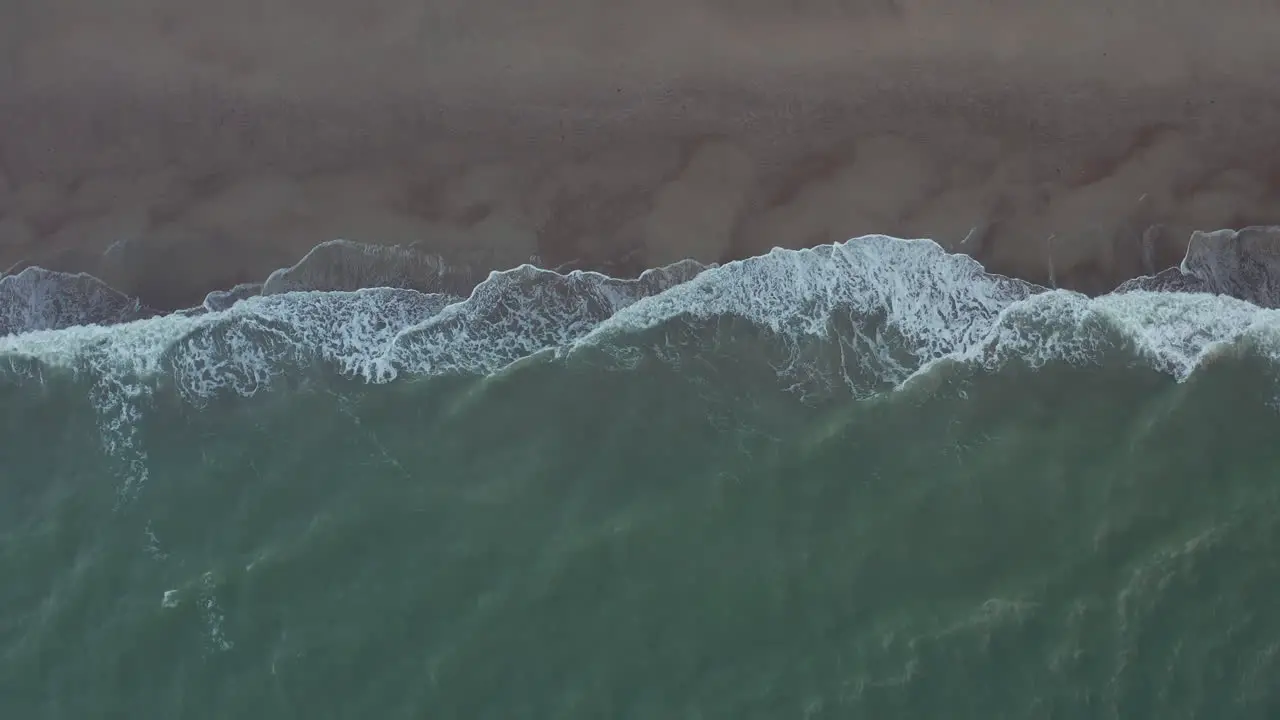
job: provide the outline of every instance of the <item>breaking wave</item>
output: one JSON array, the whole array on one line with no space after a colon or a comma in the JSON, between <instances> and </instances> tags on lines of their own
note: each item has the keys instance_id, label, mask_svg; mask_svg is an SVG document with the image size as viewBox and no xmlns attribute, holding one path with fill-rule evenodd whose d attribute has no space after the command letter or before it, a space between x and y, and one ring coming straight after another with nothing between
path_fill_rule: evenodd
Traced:
<instances>
[{"instance_id":1,"label":"breaking wave","mask_svg":"<svg viewBox=\"0 0 1280 720\"><path fill-rule=\"evenodd\" d=\"M1270 267L1226 250L1244 248L1253 259L1274 230L1196 234L1182 268L1131 281L1106 296L1091 298L989 273L968 256L947 253L933 241L871 236L805 250L776 249L765 255L710 268L688 260L625 280L583 270L562 274L528 265L493 273L474 286L432 256L344 241L324 242L293 267L274 272L267 281L210 294L201 307L160 317L94 278L33 268L0 280L0 356L12 370L63 368L141 380L165 376L194 402L226 390L250 395L297 364L320 363L343 375L381 383L406 375L495 373L523 358L548 351L561 356L604 346L635 352L660 345L657 354L673 359L681 346L723 341L726 321L765 334L776 347L780 376L839 379L859 396L899 384L927 365L946 359L994 366L1014 359L1029 363L1097 361L1101 352L1127 348L1159 370L1183 379L1216 347L1246 339L1270 349L1277 314L1269 309Z\"/></svg>"},{"instance_id":2,"label":"breaking wave","mask_svg":"<svg viewBox=\"0 0 1280 720\"><path fill-rule=\"evenodd\" d=\"M402 377L494 374L530 356L601 362L627 369L649 360L715 372L728 367L765 366L785 386L807 396L842 389L859 398L890 391L944 363L994 370L1013 362L1039 367L1049 362L1098 363L1117 353L1181 380L1229 348L1280 360L1280 311L1273 310L1271 259L1277 229L1196 234L1181 267L1128 282L1109 295L1093 298L988 273L973 258L948 253L933 241L871 236L805 250L776 249L765 255L714 267L685 261L624 280L582 270L563 274L528 265L490 274L478 284L429 255L340 241L322 244L295 266L275 272L265 281L211 294L201 306L161 317L92 277L31 269L0 280L1 383L43 382L62 372L90 381L90 395L101 416L104 445L124 464L126 490L146 480L146 462L132 435L142 408L156 389L167 385L198 406L221 394L252 396L300 368L317 367L367 383L386 383Z\"/></svg>"}]
</instances>

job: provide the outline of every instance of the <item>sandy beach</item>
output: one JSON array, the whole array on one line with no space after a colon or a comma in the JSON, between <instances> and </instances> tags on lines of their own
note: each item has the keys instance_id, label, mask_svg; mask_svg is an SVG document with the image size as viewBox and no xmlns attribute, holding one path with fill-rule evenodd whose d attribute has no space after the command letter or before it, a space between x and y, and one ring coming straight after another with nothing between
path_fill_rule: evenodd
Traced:
<instances>
[{"instance_id":1,"label":"sandy beach","mask_svg":"<svg viewBox=\"0 0 1280 720\"><path fill-rule=\"evenodd\" d=\"M11 1L0 34L0 270L30 266L89 272L159 308L197 304L208 291L264 277L322 241L337 238L417 246L476 269L530 262L627 274L685 257L714 262L876 232L931 239L978 258L994 271L1093 293L1178 262L1191 231L1280 222L1280 51L1269 36L1280 23L1280 8L1260 0L1132 2L877 0L550 2L228 0L217 4L128 0L112 3Z\"/></svg>"}]
</instances>

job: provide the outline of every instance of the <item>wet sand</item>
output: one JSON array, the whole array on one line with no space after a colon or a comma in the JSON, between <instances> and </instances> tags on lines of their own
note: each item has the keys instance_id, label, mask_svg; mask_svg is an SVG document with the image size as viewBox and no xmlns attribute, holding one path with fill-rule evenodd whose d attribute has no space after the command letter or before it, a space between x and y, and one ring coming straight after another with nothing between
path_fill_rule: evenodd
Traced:
<instances>
[{"instance_id":1,"label":"wet sand","mask_svg":"<svg viewBox=\"0 0 1280 720\"><path fill-rule=\"evenodd\" d=\"M876 232L935 239L1004 273L1094 293L1178 261L1191 231L1280 222L1280 51L1270 39L1280 13L1261 0L1037 3L990 0L811 0L590 3L580 0L543 2L232 0L208 6L148 0L46 2L15 0L0 37L0 270L31 265L93 273L151 305L168 309L198 303L207 291L259 279L332 237L417 246L474 268L504 267L534 259L545 266L595 268L622 275L685 257L713 262Z\"/></svg>"}]
</instances>

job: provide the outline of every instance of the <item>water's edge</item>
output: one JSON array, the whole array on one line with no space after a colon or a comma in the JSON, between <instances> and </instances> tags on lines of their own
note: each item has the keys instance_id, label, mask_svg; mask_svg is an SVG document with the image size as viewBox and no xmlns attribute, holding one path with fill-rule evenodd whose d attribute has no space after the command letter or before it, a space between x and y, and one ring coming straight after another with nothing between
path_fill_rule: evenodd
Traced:
<instances>
[{"instance_id":1,"label":"water's edge","mask_svg":"<svg viewBox=\"0 0 1280 720\"><path fill-rule=\"evenodd\" d=\"M201 305L166 313L149 307L91 274L54 271L34 266L0 277L0 336L89 325L107 326L168 314L191 316L224 310L249 297L305 291L353 291L375 288L394 288L466 298L487 276L471 268L450 266L439 256L410 247L375 245L339 239L321 242L294 265L274 271L261 282L243 284L209 293ZM1152 275L1135 277L1122 283L1107 294L1137 291L1200 293L1230 296L1268 309L1280 306L1280 226L1254 226L1236 230L1226 229L1192 234L1182 263ZM699 270L716 266L695 264Z\"/></svg>"}]
</instances>

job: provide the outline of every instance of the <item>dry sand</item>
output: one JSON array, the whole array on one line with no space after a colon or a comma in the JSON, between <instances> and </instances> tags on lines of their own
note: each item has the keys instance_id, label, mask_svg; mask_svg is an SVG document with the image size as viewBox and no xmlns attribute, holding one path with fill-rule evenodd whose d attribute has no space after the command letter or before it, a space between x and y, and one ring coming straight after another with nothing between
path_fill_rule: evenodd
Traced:
<instances>
[{"instance_id":1,"label":"dry sand","mask_svg":"<svg viewBox=\"0 0 1280 720\"><path fill-rule=\"evenodd\" d=\"M206 291L264 277L322 240L340 237L380 243L417 243L459 264L506 266L536 258L545 266L595 267L622 274L686 256L715 261L875 232L934 238L949 248L970 252L996 271L1092 292L1178 261L1191 231L1280 221L1280 45L1280 5L1269 0L646 0L346 0L113 0L8 0L0 14L0 269L27 264L91 272L161 308L198 303Z\"/></svg>"}]
</instances>

